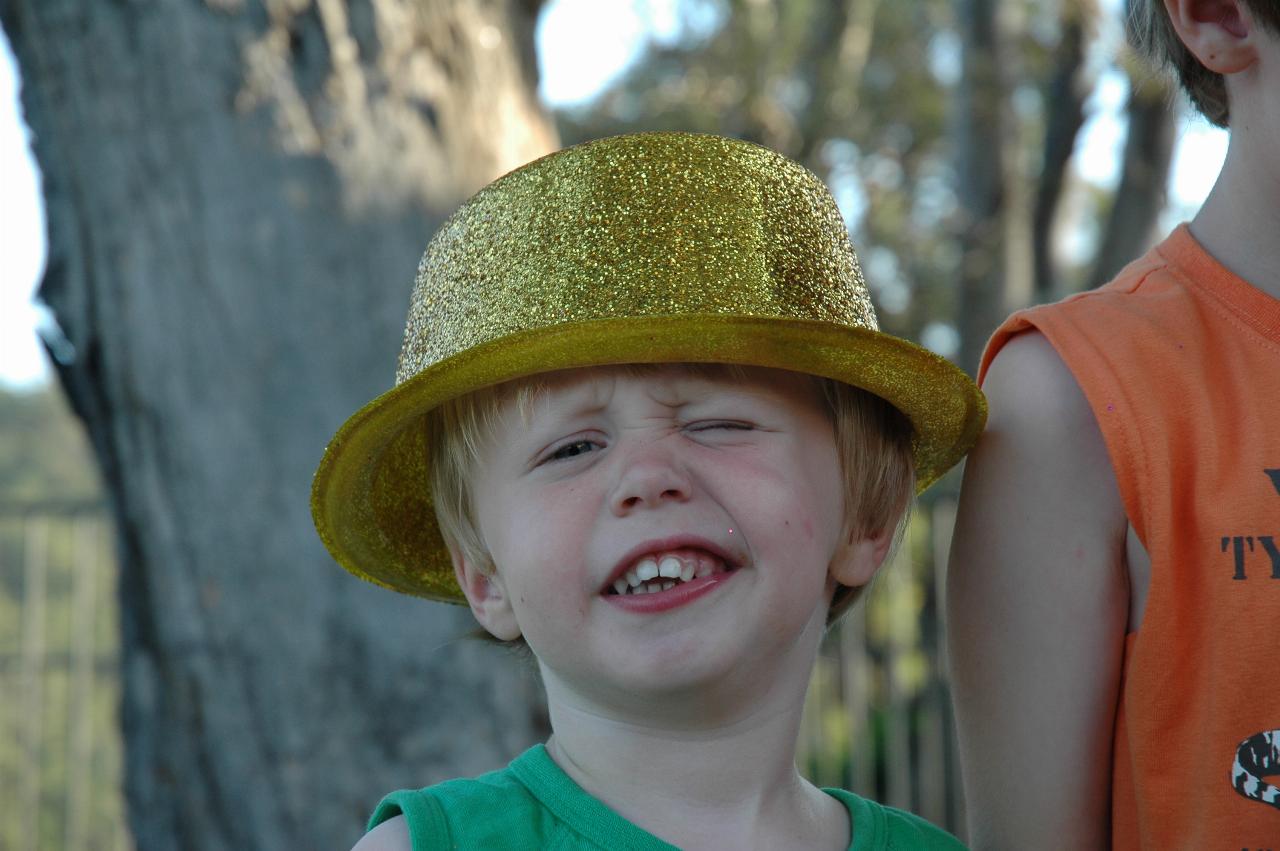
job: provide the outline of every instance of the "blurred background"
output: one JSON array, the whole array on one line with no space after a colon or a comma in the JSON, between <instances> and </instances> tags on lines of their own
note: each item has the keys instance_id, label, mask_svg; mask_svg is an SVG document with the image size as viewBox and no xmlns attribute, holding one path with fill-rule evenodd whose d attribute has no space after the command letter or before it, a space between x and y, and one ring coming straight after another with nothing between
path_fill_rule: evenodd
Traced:
<instances>
[{"instance_id":1,"label":"blurred background","mask_svg":"<svg viewBox=\"0 0 1280 851\"><path fill-rule=\"evenodd\" d=\"M495 768L546 733L535 681L522 665L465 639L466 617L449 606L396 599L339 571L314 539L307 508L309 479L329 434L358 406L389 387L413 270L431 231L459 201L500 173L565 144L631 130L692 129L759 141L805 163L831 185L863 263L884 329L917 341L972 371L985 338L1008 311L1098 285L1199 207L1225 156L1226 134L1191 116L1180 97L1125 49L1122 0L191 0L115 4L71 0L0 0L5 39L0 58L0 848L49 849L348 847L382 791ZM964 836L939 611L958 477L954 473L922 499L894 564L828 639L811 685L801 752L806 775L914 811Z\"/></svg>"}]
</instances>

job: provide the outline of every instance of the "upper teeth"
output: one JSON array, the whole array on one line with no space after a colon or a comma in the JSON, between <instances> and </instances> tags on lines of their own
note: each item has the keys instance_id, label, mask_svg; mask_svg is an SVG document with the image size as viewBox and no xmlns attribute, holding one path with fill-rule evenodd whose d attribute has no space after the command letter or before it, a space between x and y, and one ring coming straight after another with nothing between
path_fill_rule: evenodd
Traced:
<instances>
[{"instance_id":1,"label":"upper teeth","mask_svg":"<svg viewBox=\"0 0 1280 851\"><path fill-rule=\"evenodd\" d=\"M720 564L718 559L706 554L692 552L686 553L679 555L672 553L664 554L660 557L644 556L613 583L614 590L619 594L650 593L675 587L676 580L686 582L712 574Z\"/></svg>"}]
</instances>

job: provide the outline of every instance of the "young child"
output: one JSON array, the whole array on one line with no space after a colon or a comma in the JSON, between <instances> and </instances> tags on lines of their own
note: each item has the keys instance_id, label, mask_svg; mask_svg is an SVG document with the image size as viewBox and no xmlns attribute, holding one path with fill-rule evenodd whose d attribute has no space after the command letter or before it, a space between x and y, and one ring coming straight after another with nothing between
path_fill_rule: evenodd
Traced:
<instances>
[{"instance_id":1,"label":"young child","mask_svg":"<svg viewBox=\"0 0 1280 851\"><path fill-rule=\"evenodd\" d=\"M1193 101L1211 121L1230 127L1229 151L1217 184L1195 218L1101 289L1015 315L994 335L983 362L992 420L967 466L954 544L949 595L951 653L971 840L977 848L1275 849L1280 830L1280 700L1275 631L1280 619L1280 129L1280 3L1270 0L1135 0L1130 21L1138 42L1174 65Z\"/></svg>"},{"instance_id":2,"label":"young child","mask_svg":"<svg viewBox=\"0 0 1280 851\"><path fill-rule=\"evenodd\" d=\"M814 175L770 150L714 136L659 133L617 137L575 146L518 169L478 193L440 228L419 270L395 389L366 406L340 429L317 472L313 500L317 528L336 559L353 573L401 592L470 605L478 621L499 640L528 642L543 677L553 735L498 772L386 797L358 849L958 848L956 840L922 820L839 790L818 790L794 766L804 693L824 629L872 577L887 553L911 495L956 463L980 431L986 405L974 383L940 357L879 331L840 213Z\"/></svg>"}]
</instances>

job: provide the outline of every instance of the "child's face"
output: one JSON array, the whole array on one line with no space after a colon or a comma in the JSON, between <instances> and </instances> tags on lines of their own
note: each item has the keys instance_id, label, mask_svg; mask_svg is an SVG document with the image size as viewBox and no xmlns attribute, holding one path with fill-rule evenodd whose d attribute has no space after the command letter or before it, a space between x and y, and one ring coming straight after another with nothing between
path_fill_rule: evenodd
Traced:
<instances>
[{"instance_id":1,"label":"child's face","mask_svg":"<svg viewBox=\"0 0 1280 851\"><path fill-rule=\"evenodd\" d=\"M541 662L550 689L554 681L600 699L635 703L635 695L703 688L721 679L745 688L791 671L806 680L836 581L861 585L875 570L868 547L849 541L844 520L844 490L831 421L816 381L794 373L749 367L743 379L700 375L678 365L635 374L605 367L554 373L524 413L513 400L500 405L495 431L484 445L472 480L476 522L497 571L488 579L472 568L459 576L482 623L502 639L523 635ZM657 569L682 575L634 584Z\"/></svg>"}]
</instances>

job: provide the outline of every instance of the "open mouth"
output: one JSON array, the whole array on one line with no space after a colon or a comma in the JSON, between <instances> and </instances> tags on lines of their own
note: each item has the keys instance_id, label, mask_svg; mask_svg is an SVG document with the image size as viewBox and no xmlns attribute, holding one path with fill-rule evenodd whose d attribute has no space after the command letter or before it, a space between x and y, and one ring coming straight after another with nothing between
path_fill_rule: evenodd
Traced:
<instances>
[{"instance_id":1,"label":"open mouth","mask_svg":"<svg viewBox=\"0 0 1280 851\"><path fill-rule=\"evenodd\" d=\"M666 591L697 580L733 571L734 567L718 556L705 550L694 548L683 548L647 554L639 558L614 580L604 593L610 596L642 595Z\"/></svg>"}]
</instances>

